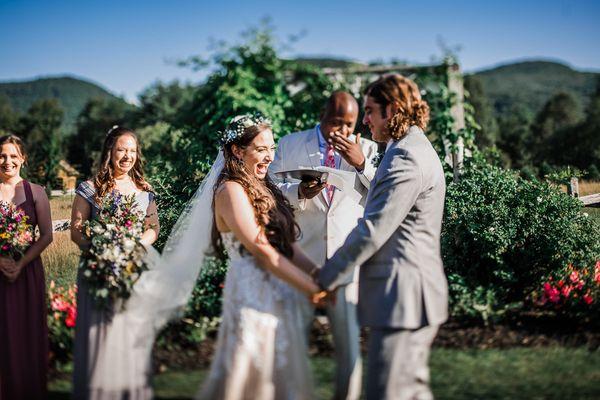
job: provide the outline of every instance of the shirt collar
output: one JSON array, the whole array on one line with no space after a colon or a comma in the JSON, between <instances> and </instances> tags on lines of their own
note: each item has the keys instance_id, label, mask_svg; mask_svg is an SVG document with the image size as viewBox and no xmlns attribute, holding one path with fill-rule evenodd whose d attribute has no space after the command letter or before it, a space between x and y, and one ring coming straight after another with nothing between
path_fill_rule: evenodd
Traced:
<instances>
[{"instance_id":1,"label":"shirt collar","mask_svg":"<svg viewBox=\"0 0 600 400\"><path fill-rule=\"evenodd\" d=\"M320 149L321 148L325 148L327 147L327 143L320 128L320 124L317 124L316 127L317 135Z\"/></svg>"},{"instance_id":2,"label":"shirt collar","mask_svg":"<svg viewBox=\"0 0 600 400\"><path fill-rule=\"evenodd\" d=\"M387 153L387 150L391 147L394 142L394 139L390 139L387 143L385 152L386 151Z\"/></svg>"}]
</instances>

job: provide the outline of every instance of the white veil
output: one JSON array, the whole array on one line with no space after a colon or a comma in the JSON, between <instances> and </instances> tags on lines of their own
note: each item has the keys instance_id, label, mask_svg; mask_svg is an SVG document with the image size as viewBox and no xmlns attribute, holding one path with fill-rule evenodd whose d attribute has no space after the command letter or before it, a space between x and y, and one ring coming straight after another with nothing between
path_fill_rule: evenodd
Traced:
<instances>
[{"instance_id":1,"label":"white veil","mask_svg":"<svg viewBox=\"0 0 600 400\"><path fill-rule=\"evenodd\" d=\"M141 328L136 338L143 341L151 336L152 342L157 331L170 320L181 315L191 295L211 244L211 230L213 222L212 200L214 186L223 168L224 160L221 150L218 155L209 172L183 211L170 234L161 256L153 248L149 249L148 257L150 269L142 274L127 302L124 313Z\"/></svg>"}]
</instances>

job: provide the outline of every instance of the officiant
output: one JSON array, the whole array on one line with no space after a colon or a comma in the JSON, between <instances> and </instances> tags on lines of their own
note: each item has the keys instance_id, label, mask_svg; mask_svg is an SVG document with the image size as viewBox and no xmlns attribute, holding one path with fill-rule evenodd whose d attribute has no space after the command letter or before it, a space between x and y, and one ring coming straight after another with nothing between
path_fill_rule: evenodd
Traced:
<instances>
[{"instance_id":1,"label":"officiant","mask_svg":"<svg viewBox=\"0 0 600 400\"><path fill-rule=\"evenodd\" d=\"M325 104L319 123L313 129L289 134L280 139L274 160L269 168L270 174L295 209L295 215L302 232L299 244L316 265L321 266L340 247L363 214L367 191L376 169L373 160L377 153L377 145L369 140L353 134L359 113L358 103L350 93L338 91L332 94ZM358 267L347 276L347 285L338 290L335 304L328 304L326 311L333 334L336 366L335 399L356 399L360 398L362 368L359 345L360 332L356 314L356 306L358 298ZM349 193L317 178L306 178L301 181L283 178L276 173L304 168L313 168L322 166L355 173L356 185L360 190ZM313 307L306 301L305 324L308 330L314 316Z\"/></svg>"}]
</instances>

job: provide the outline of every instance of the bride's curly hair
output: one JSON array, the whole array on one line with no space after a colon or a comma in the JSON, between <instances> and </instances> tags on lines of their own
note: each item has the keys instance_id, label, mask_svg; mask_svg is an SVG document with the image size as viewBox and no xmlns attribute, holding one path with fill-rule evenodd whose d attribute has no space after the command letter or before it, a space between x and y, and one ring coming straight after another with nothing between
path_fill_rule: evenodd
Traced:
<instances>
[{"instance_id":1,"label":"bride's curly hair","mask_svg":"<svg viewBox=\"0 0 600 400\"><path fill-rule=\"evenodd\" d=\"M293 254L292 244L297 240L300 234L300 229L294 218L293 209L289 202L278 187L272 182L268 175L263 179L258 178L246 168L242 161L235 156L232 149L233 144L242 149L247 148L258 134L271 127L268 122L262 122L243 128L243 133L229 141L223 146L223 153L225 161L223 169L216 181L214 188L215 195L221 185L227 181L233 181L238 183L242 186L249 198L254 210L256 220L264 232L269 243L285 256L291 258ZM217 230L214 212L214 194L213 197L213 222L211 240L215 256L221 259L225 258L224 248L219 231Z\"/></svg>"},{"instance_id":2,"label":"bride's curly hair","mask_svg":"<svg viewBox=\"0 0 600 400\"><path fill-rule=\"evenodd\" d=\"M119 126L114 126L108 132L105 138L99 162L99 166L93 179L94 186L96 191L94 197L97 204L100 204L105 195L113 191L115 187L114 176L114 168L111 161L112 151L119 137L126 135L130 135L135 140L137 149L137 155L135 163L129 172L130 177L137 187L145 191L152 191L150 184L145 180L143 170L143 163L141 150L137 136L131 129Z\"/></svg>"},{"instance_id":3,"label":"bride's curly hair","mask_svg":"<svg viewBox=\"0 0 600 400\"><path fill-rule=\"evenodd\" d=\"M391 105L396 111L392 117L388 120L387 128L393 139L398 140L402 138L407 132L410 126L417 126L425 131L430 118L430 110L426 101L422 100L418 86L411 80L399 74L386 74L370 84L366 89L364 94L371 97L380 107L383 119L387 117L386 106Z\"/></svg>"}]
</instances>

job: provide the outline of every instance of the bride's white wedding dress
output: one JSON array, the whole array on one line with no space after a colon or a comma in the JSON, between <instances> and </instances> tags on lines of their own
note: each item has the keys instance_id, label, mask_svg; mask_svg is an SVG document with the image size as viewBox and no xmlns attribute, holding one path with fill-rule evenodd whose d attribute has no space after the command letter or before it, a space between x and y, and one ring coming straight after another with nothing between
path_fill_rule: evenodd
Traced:
<instances>
[{"instance_id":1,"label":"bride's white wedding dress","mask_svg":"<svg viewBox=\"0 0 600 400\"><path fill-rule=\"evenodd\" d=\"M299 303L305 301L300 293L278 278L257 265L252 255L246 251L232 232L220 234L230 259L230 263L225 282L222 315L215 355L209 373L197 399L260 399L297 400L314 398L307 348Z\"/></svg>"}]
</instances>

